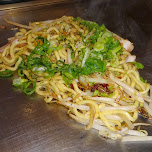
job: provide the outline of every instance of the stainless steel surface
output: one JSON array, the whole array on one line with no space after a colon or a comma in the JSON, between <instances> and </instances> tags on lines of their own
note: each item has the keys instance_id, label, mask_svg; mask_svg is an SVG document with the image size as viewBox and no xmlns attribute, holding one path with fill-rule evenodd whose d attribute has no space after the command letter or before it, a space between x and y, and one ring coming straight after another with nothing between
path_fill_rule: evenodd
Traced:
<instances>
[{"instance_id":1,"label":"stainless steel surface","mask_svg":"<svg viewBox=\"0 0 152 152\"><path fill-rule=\"evenodd\" d=\"M3 5L10 4L24 2L31 1L33 0L0 0L0 5Z\"/></svg>"},{"instance_id":2,"label":"stainless steel surface","mask_svg":"<svg viewBox=\"0 0 152 152\"><path fill-rule=\"evenodd\" d=\"M139 151L151 151L152 147L152 142L144 142L122 143L119 141L113 141L105 139L99 136L97 131L93 129L89 131L85 131L83 126L71 119L66 114L66 108L55 104L46 104L41 97L37 96L38 95L27 96L22 92L13 88L11 79L0 79L0 152L75 152L96 152L100 151L104 152ZM64 15L80 16L85 19L96 21L101 24L104 23L111 30L119 34L125 38L129 38L135 45L135 49L132 53L137 55L137 60L143 63L145 67L140 74L152 84L152 19L152 5L150 1L138 0L127 0L129 1L121 0L105 0L83 1L56 1L54 0L52 4L49 0L47 5L37 5L31 6L23 5L17 9L18 4L7 8L0 11L0 26L6 26L6 29L0 28L0 46L6 43L8 38L14 35L16 31L10 30L13 26L5 23L2 17L4 14L7 19L20 23L28 24L28 22L58 18ZM139 121L152 123L152 121L143 118L139 118ZM147 129L150 135L152 135L152 127L143 127Z\"/></svg>"},{"instance_id":3,"label":"stainless steel surface","mask_svg":"<svg viewBox=\"0 0 152 152\"><path fill-rule=\"evenodd\" d=\"M51 5L55 3L64 2L67 0L30 0L32 1L28 0L30 1L24 1L19 3L15 3L4 5L0 5L0 11L2 11L10 9L17 9L22 8L25 7L23 8L28 7L42 5L47 5L51 4Z\"/></svg>"}]
</instances>

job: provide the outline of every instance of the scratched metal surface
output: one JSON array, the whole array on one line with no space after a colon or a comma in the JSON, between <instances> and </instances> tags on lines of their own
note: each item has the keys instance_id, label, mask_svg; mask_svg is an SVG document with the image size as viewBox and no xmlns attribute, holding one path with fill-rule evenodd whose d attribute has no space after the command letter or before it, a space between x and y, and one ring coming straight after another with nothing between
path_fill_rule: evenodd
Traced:
<instances>
[{"instance_id":1,"label":"scratched metal surface","mask_svg":"<svg viewBox=\"0 0 152 152\"><path fill-rule=\"evenodd\" d=\"M41 97L37 96L38 95L27 96L19 90L12 87L11 79L0 79L0 152L75 152L96 152L100 151L104 152L135 151L151 151L152 147L152 142L122 143L119 141L115 141L107 140L99 136L97 131L92 129L89 131L85 131L83 126L69 118L66 114L66 108L55 104L46 104ZM145 0L105 0L83 1L54 1L48 4L38 5L28 6L19 8L19 5L13 5L12 9L8 8L0 12L0 26L5 25L7 29L0 29L0 46L4 45L7 41L7 38L13 36L17 32L9 29L15 26L8 25L3 21L2 16L5 15L10 20L25 24L31 21L37 21L41 20L52 19L66 15L79 16L83 18L98 22L99 24L104 23L109 29L125 38L127 38L133 42L135 46L133 53L137 55L137 60L143 63L145 67L140 74L152 84L152 9L152 4L151 0L143 1ZM149 121L143 118L139 118L139 122L147 122L152 123L152 121ZM152 135L151 127L146 127L150 135Z\"/></svg>"}]
</instances>

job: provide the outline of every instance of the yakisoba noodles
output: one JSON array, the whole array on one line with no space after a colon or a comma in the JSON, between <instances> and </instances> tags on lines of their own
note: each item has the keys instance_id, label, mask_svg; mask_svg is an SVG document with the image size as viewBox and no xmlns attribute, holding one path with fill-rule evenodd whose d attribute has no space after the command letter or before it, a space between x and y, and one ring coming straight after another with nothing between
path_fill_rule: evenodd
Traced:
<instances>
[{"instance_id":1,"label":"yakisoba noodles","mask_svg":"<svg viewBox=\"0 0 152 152\"><path fill-rule=\"evenodd\" d=\"M133 50L133 45L130 41L126 40L111 32L103 25L99 26L97 23L76 18L64 16L62 18L40 22L35 22L31 23L27 26L12 22L5 19L8 23L21 27L14 37L10 38L8 44L0 48L0 77L7 77L13 75L13 71L18 71L18 77L13 80L13 85L17 87L22 87L25 93L29 95L35 92L40 95L43 96L46 103L57 103L63 105L68 108L68 115L78 122L85 125L87 130L94 128L98 130L100 135L107 138L116 139L120 139L123 141L141 141L152 140L152 136L148 136L147 130L141 130L140 126L149 124L136 122L139 112L146 117L152 117L152 108L151 87L139 74L138 69L142 69L143 65L135 61L136 56L129 53Z\"/></svg>"}]
</instances>

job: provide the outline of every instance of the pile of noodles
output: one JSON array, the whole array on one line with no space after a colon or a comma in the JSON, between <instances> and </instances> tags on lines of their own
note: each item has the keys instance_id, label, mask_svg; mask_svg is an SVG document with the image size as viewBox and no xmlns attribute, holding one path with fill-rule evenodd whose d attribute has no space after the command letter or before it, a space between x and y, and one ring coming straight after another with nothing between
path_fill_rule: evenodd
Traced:
<instances>
[{"instance_id":1,"label":"pile of noodles","mask_svg":"<svg viewBox=\"0 0 152 152\"><path fill-rule=\"evenodd\" d=\"M136 122L139 112L147 117L152 117L152 101L150 93L151 85L141 80L135 60L136 56L129 54L133 49L133 45L129 40L125 40L113 33L112 34L115 40L119 40L119 43L122 48L121 53L115 62L118 64L112 65L116 63L107 62L106 67L106 71L102 72L96 72L86 75L79 75L79 77L70 79L70 84L67 84L63 78L61 72L57 72L52 76L48 76L48 72L45 72L45 67L40 67L36 69L23 69L22 74L29 80L35 83L35 92L39 95L43 96L46 103L53 103L55 102L68 108L68 115L78 122L85 125L87 130L93 128L99 131L99 134L104 137L112 139L120 139L123 141L141 141L152 140L152 136L148 136L148 131L140 129L140 126L150 124L140 123ZM82 49L85 50L84 55L81 60L82 68L85 64L89 50L86 48L85 41L89 40L94 34L95 29L89 30L88 27L81 23L79 19L76 20L72 17L63 16L62 18L40 22L35 22L31 23L27 26L12 22L5 19L8 23L21 27L14 37L9 38L9 43L0 48L0 71L3 72L7 70L16 71L22 62L27 60L27 57L31 55L31 50L34 50L37 44L36 39L37 37L41 37L45 38L58 49L53 51L49 55L49 60L55 64L58 60L70 65L80 57L80 53ZM110 91L109 86L113 86L111 92ZM64 40L61 40L61 36L64 36ZM105 94L99 95L100 91ZM34 73L35 78L30 74ZM103 60L102 55L100 60ZM62 46L61 48L57 46Z\"/></svg>"}]
</instances>

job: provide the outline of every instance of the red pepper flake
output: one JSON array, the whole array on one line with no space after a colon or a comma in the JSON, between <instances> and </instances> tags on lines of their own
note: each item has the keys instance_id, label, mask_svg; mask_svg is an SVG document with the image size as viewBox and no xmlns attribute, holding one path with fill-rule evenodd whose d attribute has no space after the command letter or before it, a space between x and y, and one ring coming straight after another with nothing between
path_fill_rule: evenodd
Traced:
<instances>
[{"instance_id":1,"label":"red pepper flake","mask_svg":"<svg viewBox=\"0 0 152 152\"><path fill-rule=\"evenodd\" d=\"M63 33L64 36L67 36L68 34L65 30Z\"/></svg>"},{"instance_id":2,"label":"red pepper flake","mask_svg":"<svg viewBox=\"0 0 152 152\"><path fill-rule=\"evenodd\" d=\"M101 92L104 92L109 94L113 93L109 90L108 86L110 85L106 84L101 84L97 83L92 86L91 87L91 92L95 92L93 91L97 90Z\"/></svg>"},{"instance_id":3,"label":"red pepper flake","mask_svg":"<svg viewBox=\"0 0 152 152\"><path fill-rule=\"evenodd\" d=\"M75 90L74 89L74 88L73 84L70 84L71 89Z\"/></svg>"},{"instance_id":4,"label":"red pepper flake","mask_svg":"<svg viewBox=\"0 0 152 152\"><path fill-rule=\"evenodd\" d=\"M119 104L120 100L119 99L115 102L118 104Z\"/></svg>"}]
</instances>

